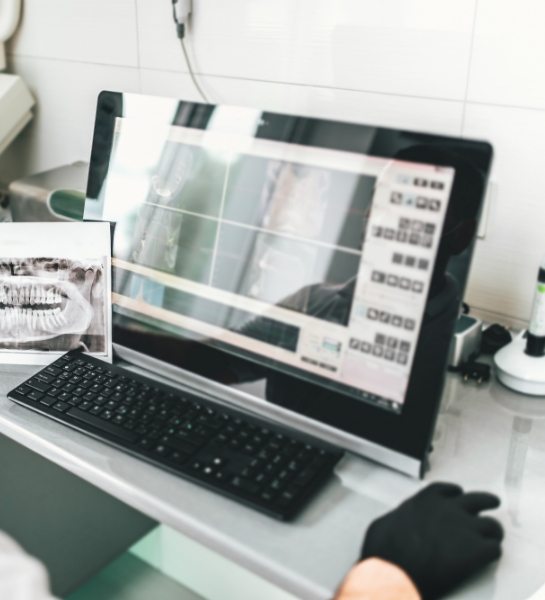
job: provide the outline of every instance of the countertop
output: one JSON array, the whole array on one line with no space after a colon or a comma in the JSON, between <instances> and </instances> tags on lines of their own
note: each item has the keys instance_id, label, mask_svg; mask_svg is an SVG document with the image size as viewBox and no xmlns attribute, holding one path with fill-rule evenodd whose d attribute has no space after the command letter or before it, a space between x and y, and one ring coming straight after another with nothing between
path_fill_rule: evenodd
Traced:
<instances>
[{"instance_id":1,"label":"countertop","mask_svg":"<svg viewBox=\"0 0 545 600\"><path fill-rule=\"evenodd\" d=\"M480 386L463 382L457 375L448 375L431 456L431 468L423 483L359 457L348 455L342 460L329 484L294 523L286 524L278 522L145 463L13 403L6 396L7 391L31 375L38 368L0 365L0 433L36 452L154 519L173 528L227 557L301 599L324 600L331 597L346 572L357 558L365 529L373 519L388 511L429 481L454 481L469 489L489 490L502 497L502 507L494 513L504 525L506 536L502 560L458 590L451 598L494 600L523 600L545 583L545 511L543 507L545 491L545 400L519 396L494 381Z\"/></svg>"}]
</instances>

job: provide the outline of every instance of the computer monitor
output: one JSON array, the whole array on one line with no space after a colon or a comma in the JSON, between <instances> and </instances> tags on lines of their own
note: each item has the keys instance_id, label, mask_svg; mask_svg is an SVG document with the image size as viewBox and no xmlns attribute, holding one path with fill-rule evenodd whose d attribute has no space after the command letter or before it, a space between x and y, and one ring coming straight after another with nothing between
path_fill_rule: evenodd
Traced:
<instances>
[{"instance_id":1,"label":"computer monitor","mask_svg":"<svg viewBox=\"0 0 545 600\"><path fill-rule=\"evenodd\" d=\"M309 430L346 448L417 476L423 473L441 395L452 332L459 310L492 154L488 143L372 126L267 112L251 108L204 104L138 95L103 92L98 101L85 211L87 220L107 220L113 224L113 320L115 349L121 356L153 369L163 368L242 406Z\"/></svg>"}]
</instances>

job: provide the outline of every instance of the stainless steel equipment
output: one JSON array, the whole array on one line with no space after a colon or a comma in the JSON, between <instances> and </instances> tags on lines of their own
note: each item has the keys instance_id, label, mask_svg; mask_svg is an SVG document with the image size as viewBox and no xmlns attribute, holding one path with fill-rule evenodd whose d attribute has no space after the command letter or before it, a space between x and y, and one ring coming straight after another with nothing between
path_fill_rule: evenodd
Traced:
<instances>
[{"instance_id":1,"label":"stainless steel equipment","mask_svg":"<svg viewBox=\"0 0 545 600\"><path fill-rule=\"evenodd\" d=\"M75 163L21 178L12 182L8 187L10 211L13 221L28 221L35 222L77 220L82 220L83 214L88 167L87 163L80 161Z\"/></svg>"}]
</instances>

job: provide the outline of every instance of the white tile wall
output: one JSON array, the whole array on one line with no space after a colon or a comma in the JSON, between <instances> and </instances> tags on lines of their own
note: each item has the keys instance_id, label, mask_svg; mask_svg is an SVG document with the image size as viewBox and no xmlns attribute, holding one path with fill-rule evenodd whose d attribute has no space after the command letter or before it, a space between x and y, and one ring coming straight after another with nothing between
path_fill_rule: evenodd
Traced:
<instances>
[{"instance_id":1,"label":"white tile wall","mask_svg":"<svg viewBox=\"0 0 545 600\"><path fill-rule=\"evenodd\" d=\"M262 81L285 82L357 90L462 100L465 93L475 0L459 0L455 3L439 3L435 0L335 0L277 0L270 2L199 0L196 6L193 44L196 65L199 72ZM141 49L141 65L147 68L165 70L183 70L166 2L158 7L157 0L137 0Z\"/></svg>"},{"instance_id":2,"label":"white tile wall","mask_svg":"<svg viewBox=\"0 0 545 600\"><path fill-rule=\"evenodd\" d=\"M545 13L545 3L541 0L479 0L468 98L474 101L520 106L545 108L545 37L544 33Z\"/></svg>"},{"instance_id":3,"label":"white tile wall","mask_svg":"<svg viewBox=\"0 0 545 600\"><path fill-rule=\"evenodd\" d=\"M540 181L545 164L545 111L526 109L484 106L470 104L467 108L464 135L493 140L495 148L495 160L491 178L496 189L490 208L485 241L479 242L475 254L469 288L468 302L476 307L502 313L508 316L528 320L530 311L534 285L540 261L545 252L545 189Z\"/></svg>"},{"instance_id":4,"label":"white tile wall","mask_svg":"<svg viewBox=\"0 0 545 600\"><path fill-rule=\"evenodd\" d=\"M538 0L460 0L451 3L434 0L274 0L194 0L194 22L187 42L203 87L213 101L259 106L272 110L359 121L437 132L489 138L498 151L493 177L497 187L485 240L479 241L467 299L479 308L500 313L506 320L527 318L536 264L542 252L540 226L545 220L545 209L539 179L545 154L545 80L542 67L545 63L544 4ZM171 21L171 0L26 0L22 27L10 46L10 69L23 75L37 96L38 108L34 122L0 159L0 179L8 179L89 156L95 97L104 88L196 98Z\"/></svg>"},{"instance_id":5,"label":"white tile wall","mask_svg":"<svg viewBox=\"0 0 545 600\"><path fill-rule=\"evenodd\" d=\"M136 14L133 0L25 0L23 18L18 32L12 42L12 50L16 55L89 62L110 65L121 65L137 67L138 61Z\"/></svg>"}]
</instances>

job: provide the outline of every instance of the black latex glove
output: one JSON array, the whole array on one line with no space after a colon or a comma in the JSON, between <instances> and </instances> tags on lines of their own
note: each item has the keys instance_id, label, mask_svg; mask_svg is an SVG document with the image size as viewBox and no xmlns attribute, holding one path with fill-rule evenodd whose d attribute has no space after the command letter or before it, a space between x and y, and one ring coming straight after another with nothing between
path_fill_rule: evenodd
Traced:
<instances>
[{"instance_id":1,"label":"black latex glove","mask_svg":"<svg viewBox=\"0 0 545 600\"><path fill-rule=\"evenodd\" d=\"M402 568L413 581L424 600L434 600L447 593L466 579L500 557L503 528L494 518L477 516L481 511L498 507L500 502L496 496L486 493L466 493L456 484L436 483L427 487L403 503L396 509L373 522L367 532L363 545L361 559L377 557L397 565Z\"/></svg>"}]
</instances>

